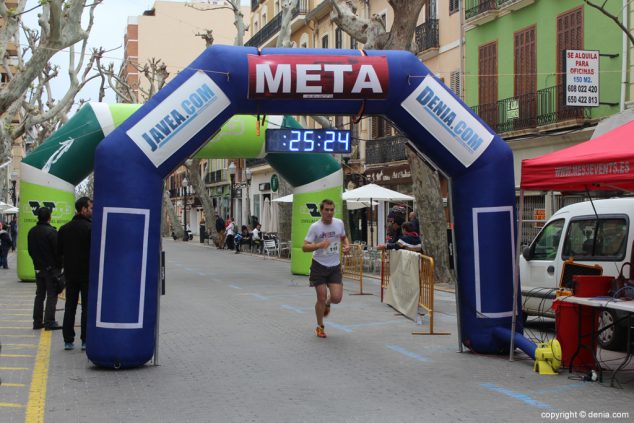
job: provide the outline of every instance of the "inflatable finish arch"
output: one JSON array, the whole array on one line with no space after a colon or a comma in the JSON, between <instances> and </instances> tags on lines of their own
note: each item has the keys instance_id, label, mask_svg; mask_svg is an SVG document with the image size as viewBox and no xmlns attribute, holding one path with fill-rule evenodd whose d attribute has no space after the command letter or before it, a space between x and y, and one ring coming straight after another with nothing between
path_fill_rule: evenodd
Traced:
<instances>
[{"instance_id":1,"label":"inflatable finish arch","mask_svg":"<svg viewBox=\"0 0 634 423\"><path fill-rule=\"evenodd\" d=\"M35 211L40 205L52 209L52 225L59 227L69 221L74 214L74 187L93 171L93 159L96 147L103 138L139 109L142 105L93 103L88 103L81 108L67 123L27 156L21 163L21 212L19 216L19 231L17 266L19 280L35 281L33 264L27 250L27 233L36 224ZM311 255L300 251L304 236L310 225L316 218L300 213L306 209L305 203L317 203L324 197L340 198L343 177L340 165L330 154L265 154L265 131L268 127L301 128L291 116L267 116L264 120L260 133L256 132L256 117L248 115L234 115L211 140L194 155L199 158L265 158L278 173L291 183L298 195L294 202L299 209L293 220L291 271L295 274L308 275Z\"/></svg>"},{"instance_id":2,"label":"inflatable finish arch","mask_svg":"<svg viewBox=\"0 0 634 423\"><path fill-rule=\"evenodd\" d=\"M355 50L265 49L260 52L255 48L215 46L208 49L190 66L99 144L95 159L95 198L91 260L91 288L89 301L88 358L96 364L107 367L129 367L141 365L150 359L154 351L159 273L161 202L163 178L198 149L234 114L356 114L365 100L365 114L387 116L432 160L452 178L461 309L462 342L473 350L484 353L494 353L508 348L493 335L494 329L511 327L514 266L514 213L515 199L512 155L507 145L489 129L412 54L398 51L367 51L367 58ZM156 128L168 129L169 135L161 136ZM349 95L345 101L339 96L345 89ZM258 94L268 85L269 92Z\"/></svg>"}]
</instances>

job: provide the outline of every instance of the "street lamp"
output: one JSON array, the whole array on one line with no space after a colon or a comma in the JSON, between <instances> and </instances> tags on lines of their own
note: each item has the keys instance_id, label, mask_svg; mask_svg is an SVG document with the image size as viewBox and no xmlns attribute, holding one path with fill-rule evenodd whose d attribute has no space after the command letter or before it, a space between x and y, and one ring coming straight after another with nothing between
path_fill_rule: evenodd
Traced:
<instances>
[{"instance_id":1,"label":"street lamp","mask_svg":"<svg viewBox=\"0 0 634 423\"><path fill-rule=\"evenodd\" d=\"M190 239L189 238L187 230L187 199L188 185L189 187L188 181L186 177L184 177L182 181L183 192L184 202L183 200L184 210L183 215L184 241L188 241Z\"/></svg>"},{"instance_id":2,"label":"street lamp","mask_svg":"<svg viewBox=\"0 0 634 423\"><path fill-rule=\"evenodd\" d=\"M13 206L16 206L16 191L17 175L17 171L13 170L10 175L10 179L12 187L10 191L12 203L13 203Z\"/></svg>"},{"instance_id":3,"label":"street lamp","mask_svg":"<svg viewBox=\"0 0 634 423\"><path fill-rule=\"evenodd\" d=\"M234 187L234 183L236 170L236 166L234 162L232 161L228 167L230 179L230 216L233 220L234 216L233 205Z\"/></svg>"},{"instance_id":4,"label":"street lamp","mask_svg":"<svg viewBox=\"0 0 634 423\"><path fill-rule=\"evenodd\" d=\"M251 220L250 201L250 187L252 176L252 172L250 168L247 168L245 172L246 180L246 200L247 218L247 222L248 224L252 224Z\"/></svg>"}]
</instances>

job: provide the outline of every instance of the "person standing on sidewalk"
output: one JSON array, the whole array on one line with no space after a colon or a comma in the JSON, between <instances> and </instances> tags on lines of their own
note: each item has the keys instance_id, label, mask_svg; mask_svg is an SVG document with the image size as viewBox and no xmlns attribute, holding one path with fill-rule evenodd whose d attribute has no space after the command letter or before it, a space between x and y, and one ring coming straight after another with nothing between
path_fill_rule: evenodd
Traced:
<instances>
[{"instance_id":1,"label":"person standing on sidewalk","mask_svg":"<svg viewBox=\"0 0 634 423\"><path fill-rule=\"evenodd\" d=\"M36 293L34 302L33 321L33 329L57 330L62 328L55 319L55 313L58 296L57 278L61 267L61 260L57 253L57 230L50 225L51 217L51 210L46 207L41 207L36 210L38 222L29 232L27 237L28 251L33 261L36 277ZM43 307L46 298L46 308Z\"/></svg>"},{"instance_id":2,"label":"person standing on sidewalk","mask_svg":"<svg viewBox=\"0 0 634 423\"><path fill-rule=\"evenodd\" d=\"M225 221L216 212L215 217L216 217L215 224L215 228L218 234L218 244L217 248L219 249L223 249L224 247L225 235Z\"/></svg>"},{"instance_id":3,"label":"person standing on sidewalk","mask_svg":"<svg viewBox=\"0 0 634 423\"><path fill-rule=\"evenodd\" d=\"M3 222L0 222L0 264L4 269L8 269L8 254L12 247L12 240L10 234L8 230L9 228L7 224Z\"/></svg>"},{"instance_id":4,"label":"person standing on sidewalk","mask_svg":"<svg viewBox=\"0 0 634 423\"><path fill-rule=\"evenodd\" d=\"M81 296L81 349L86 350L86 332L90 253L91 235L91 222L93 203L89 197L81 197L75 203L76 213L72 220L60 228L58 239L58 254L63 257L63 264L66 281L66 299L63 326L64 350L70 350L74 349L75 330L74 330L76 311L80 294Z\"/></svg>"},{"instance_id":5,"label":"person standing on sidewalk","mask_svg":"<svg viewBox=\"0 0 634 423\"><path fill-rule=\"evenodd\" d=\"M17 218L14 214L9 225L10 227L10 233L12 241L12 251L15 251L17 242L18 230Z\"/></svg>"},{"instance_id":6,"label":"person standing on sidewalk","mask_svg":"<svg viewBox=\"0 0 634 423\"><path fill-rule=\"evenodd\" d=\"M345 254L349 252L350 248L342 219L334 218L335 204L331 199L324 199L320 204L321 219L311 225L305 238L302 248L303 252L313 252L313 256L309 276L310 286L315 288L317 299L315 306L317 325L315 329L315 335L320 338L326 338L323 319L329 315L331 304L337 304L341 302L343 291L340 257L340 249Z\"/></svg>"}]
</instances>

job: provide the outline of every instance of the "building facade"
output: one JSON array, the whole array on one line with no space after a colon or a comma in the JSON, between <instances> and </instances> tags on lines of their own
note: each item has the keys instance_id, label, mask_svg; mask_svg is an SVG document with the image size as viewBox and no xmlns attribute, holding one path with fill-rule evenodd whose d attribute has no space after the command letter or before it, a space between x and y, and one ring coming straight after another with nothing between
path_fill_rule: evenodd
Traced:
<instances>
[{"instance_id":1,"label":"building facade","mask_svg":"<svg viewBox=\"0 0 634 423\"><path fill-rule=\"evenodd\" d=\"M601 119L619 112L624 102L629 99L629 92L624 92L625 101L621 101L621 89L630 84L625 65L623 32L607 17L581 0L465 0L465 100L481 118L507 141L513 151L515 162L515 185L519 188L522 160L534 157L588 140ZM566 61L565 54L567 50L592 50L593 61L598 62L598 101L590 107L568 105L574 94L566 83ZM553 196L540 193L529 193L522 218L536 220L549 217L549 213L563 204L553 204ZM605 2L609 12L622 17L622 2ZM579 59L579 66L589 65L583 59ZM527 239L533 237L530 233L524 235ZM540 228L536 224L533 233Z\"/></svg>"}]
</instances>

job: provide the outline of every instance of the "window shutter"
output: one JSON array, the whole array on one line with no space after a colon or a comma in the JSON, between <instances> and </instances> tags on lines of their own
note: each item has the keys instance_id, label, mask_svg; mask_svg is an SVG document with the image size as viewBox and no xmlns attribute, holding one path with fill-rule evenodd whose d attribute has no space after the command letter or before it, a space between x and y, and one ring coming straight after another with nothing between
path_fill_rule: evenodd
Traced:
<instances>
[{"instance_id":1,"label":"window shutter","mask_svg":"<svg viewBox=\"0 0 634 423\"><path fill-rule=\"evenodd\" d=\"M495 41L484 45L479 48L479 72L478 83L479 91L478 95L479 101L479 114L481 118L493 128L497 127L498 118L497 103L498 99L497 80L497 43Z\"/></svg>"},{"instance_id":2,"label":"window shutter","mask_svg":"<svg viewBox=\"0 0 634 423\"><path fill-rule=\"evenodd\" d=\"M458 71L452 71L450 74L450 88L454 93L460 97L461 97L462 93L462 91L460 83L460 72Z\"/></svg>"},{"instance_id":3,"label":"window shutter","mask_svg":"<svg viewBox=\"0 0 634 423\"><path fill-rule=\"evenodd\" d=\"M583 49L583 8L581 7L560 15L557 19L557 63L559 84L563 84L563 72L565 68L563 55L563 51L570 49Z\"/></svg>"}]
</instances>

